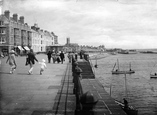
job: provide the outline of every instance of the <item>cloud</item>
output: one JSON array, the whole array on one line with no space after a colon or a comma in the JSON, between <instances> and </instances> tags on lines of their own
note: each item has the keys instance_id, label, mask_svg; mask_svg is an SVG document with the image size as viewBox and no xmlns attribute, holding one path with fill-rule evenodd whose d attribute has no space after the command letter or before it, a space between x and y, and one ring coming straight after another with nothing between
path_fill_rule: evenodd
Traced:
<instances>
[{"instance_id":1,"label":"cloud","mask_svg":"<svg viewBox=\"0 0 157 115\"><path fill-rule=\"evenodd\" d=\"M118 2L115 0L91 0L93 1L85 0L79 0L75 1L71 0L18 0L14 1L10 0L5 0L4 10L9 9L13 13L17 13L24 16L26 21L29 25L33 25L36 21L40 27L49 31L53 31L59 38L59 42L63 45L66 41L66 37L70 37L71 42L75 43L90 45L101 45L103 44L109 47L117 47L128 48L139 47L143 48L144 47L148 48L153 46L156 47L153 42L157 42L155 39L157 36L156 29L157 31L157 8L154 0L148 1L150 0L131 0L133 1L125 0L119 0ZM147 42L142 42L141 38L142 39Z\"/></svg>"}]
</instances>

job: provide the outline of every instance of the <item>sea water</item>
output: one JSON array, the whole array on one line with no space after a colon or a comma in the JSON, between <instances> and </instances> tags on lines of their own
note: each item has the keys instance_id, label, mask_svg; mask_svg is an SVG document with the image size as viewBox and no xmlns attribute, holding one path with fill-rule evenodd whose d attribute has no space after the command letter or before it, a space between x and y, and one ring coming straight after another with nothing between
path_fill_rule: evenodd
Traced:
<instances>
[{"instance_id":1,"label":"sea water","mask_svg":"<svg viewBox=\"0 0 157 115\"><path fill-rule=\"evenodd\" d=\"M136 54L125 54L109 55L105 57L107 58L101 58L97 60L92 60L92 63L94 66L95 62L98 66L98 68L95 68L95 74L96 76L100 81L103 85L106 91L111 94L112 97L117 100L122 101L124 97L128 100L129 104L130 105L134 106L138 111L139 115L157 115L157 78L155 79L150 79L150 73L154 73L157 72L157 54L146 54L138 53ZM114 75L113 76L111 72L118 59L120 71L121 70L125 70L126 71L130 69L130 62L131 64L131 69L135 71L135 73L131 74L126 74L126 77L124 74ZM116 70L117 66L115 66Z\"/></svg>"}]
</instances>

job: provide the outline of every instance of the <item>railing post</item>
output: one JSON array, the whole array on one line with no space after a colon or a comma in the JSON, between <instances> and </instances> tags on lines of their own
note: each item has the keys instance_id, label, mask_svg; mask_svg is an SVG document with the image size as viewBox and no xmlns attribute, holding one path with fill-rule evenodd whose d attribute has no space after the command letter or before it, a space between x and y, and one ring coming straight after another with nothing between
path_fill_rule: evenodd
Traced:
<instances>
[{"instance_id":1,"label":"railing post","mask_svg":"<svg viewBox=\"0 0 157 115\"><path fill-rule=\"evenodd\" d=\"M81 110L80 101L79 103L81 92L80 78L81 77L82 69L78 67L78 63L75 61L73 65L73 67L75 67L73 71L74 83L74 93L76 97L76 112L75 110L76 113L74 114L77 114L79 110L80 111Z\"/></svg>"},{"instance_id":2,"label":"railing post","mask_svg":"<svg viewBox=\"0 0 157 115\"><path fill-rule=\"evenodd\" d=\"M84 59L87 61L89 61L89 54L84 54Z\"/></svg>"}]
</instances>

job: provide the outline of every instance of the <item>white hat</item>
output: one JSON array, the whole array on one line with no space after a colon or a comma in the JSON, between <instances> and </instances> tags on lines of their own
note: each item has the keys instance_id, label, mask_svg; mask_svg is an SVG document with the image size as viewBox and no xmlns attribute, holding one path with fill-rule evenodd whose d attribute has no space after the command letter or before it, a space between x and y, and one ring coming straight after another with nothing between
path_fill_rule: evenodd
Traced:
<instances>
[{"instance_id":1,"label":"white hat","mask_svg":"<svg viewBox=\"0 0 157 115\"><path fill-rule=\"evenodd\" d=\"M42 59L42 62L46 62L45 59Z\"/></svg>"}]
</instances>

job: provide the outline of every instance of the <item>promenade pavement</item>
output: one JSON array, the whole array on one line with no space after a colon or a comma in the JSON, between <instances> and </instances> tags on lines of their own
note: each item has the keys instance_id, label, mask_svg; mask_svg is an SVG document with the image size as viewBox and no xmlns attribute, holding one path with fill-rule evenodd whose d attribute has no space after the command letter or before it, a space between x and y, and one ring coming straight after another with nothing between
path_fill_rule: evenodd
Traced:
<instances>
[{"instance_id":1,"label":"promenade pavement","mask_svg":"<svg viewBox=\"0 0 157 115\"><path fill-rule=\"evenodd\" d=\"M17 57L17 67L16 71L12 74L9 73L10 69L8 64L6 64L6 58L2 59L2 63L0 66L0 114L3 115L30 115L35 111L39 111L37 110L43 111L47 111L52 110L56 95L61 84L61 80L65 73L68 61L67 56L65 56L66 58L63 64L59 63L60 64L57 63L53 64L53 62L49 63L47 63L47 55L41 54L37 54L39 55L35 55L40 62L43 58L44 59L46 60L47 68L43 73L44 74L40 75L40 66L37 62L34 66L33 74L28 76L28 72L29 66L25 66L25 63L26 57Z\"/></svg>"}]
</instances>

